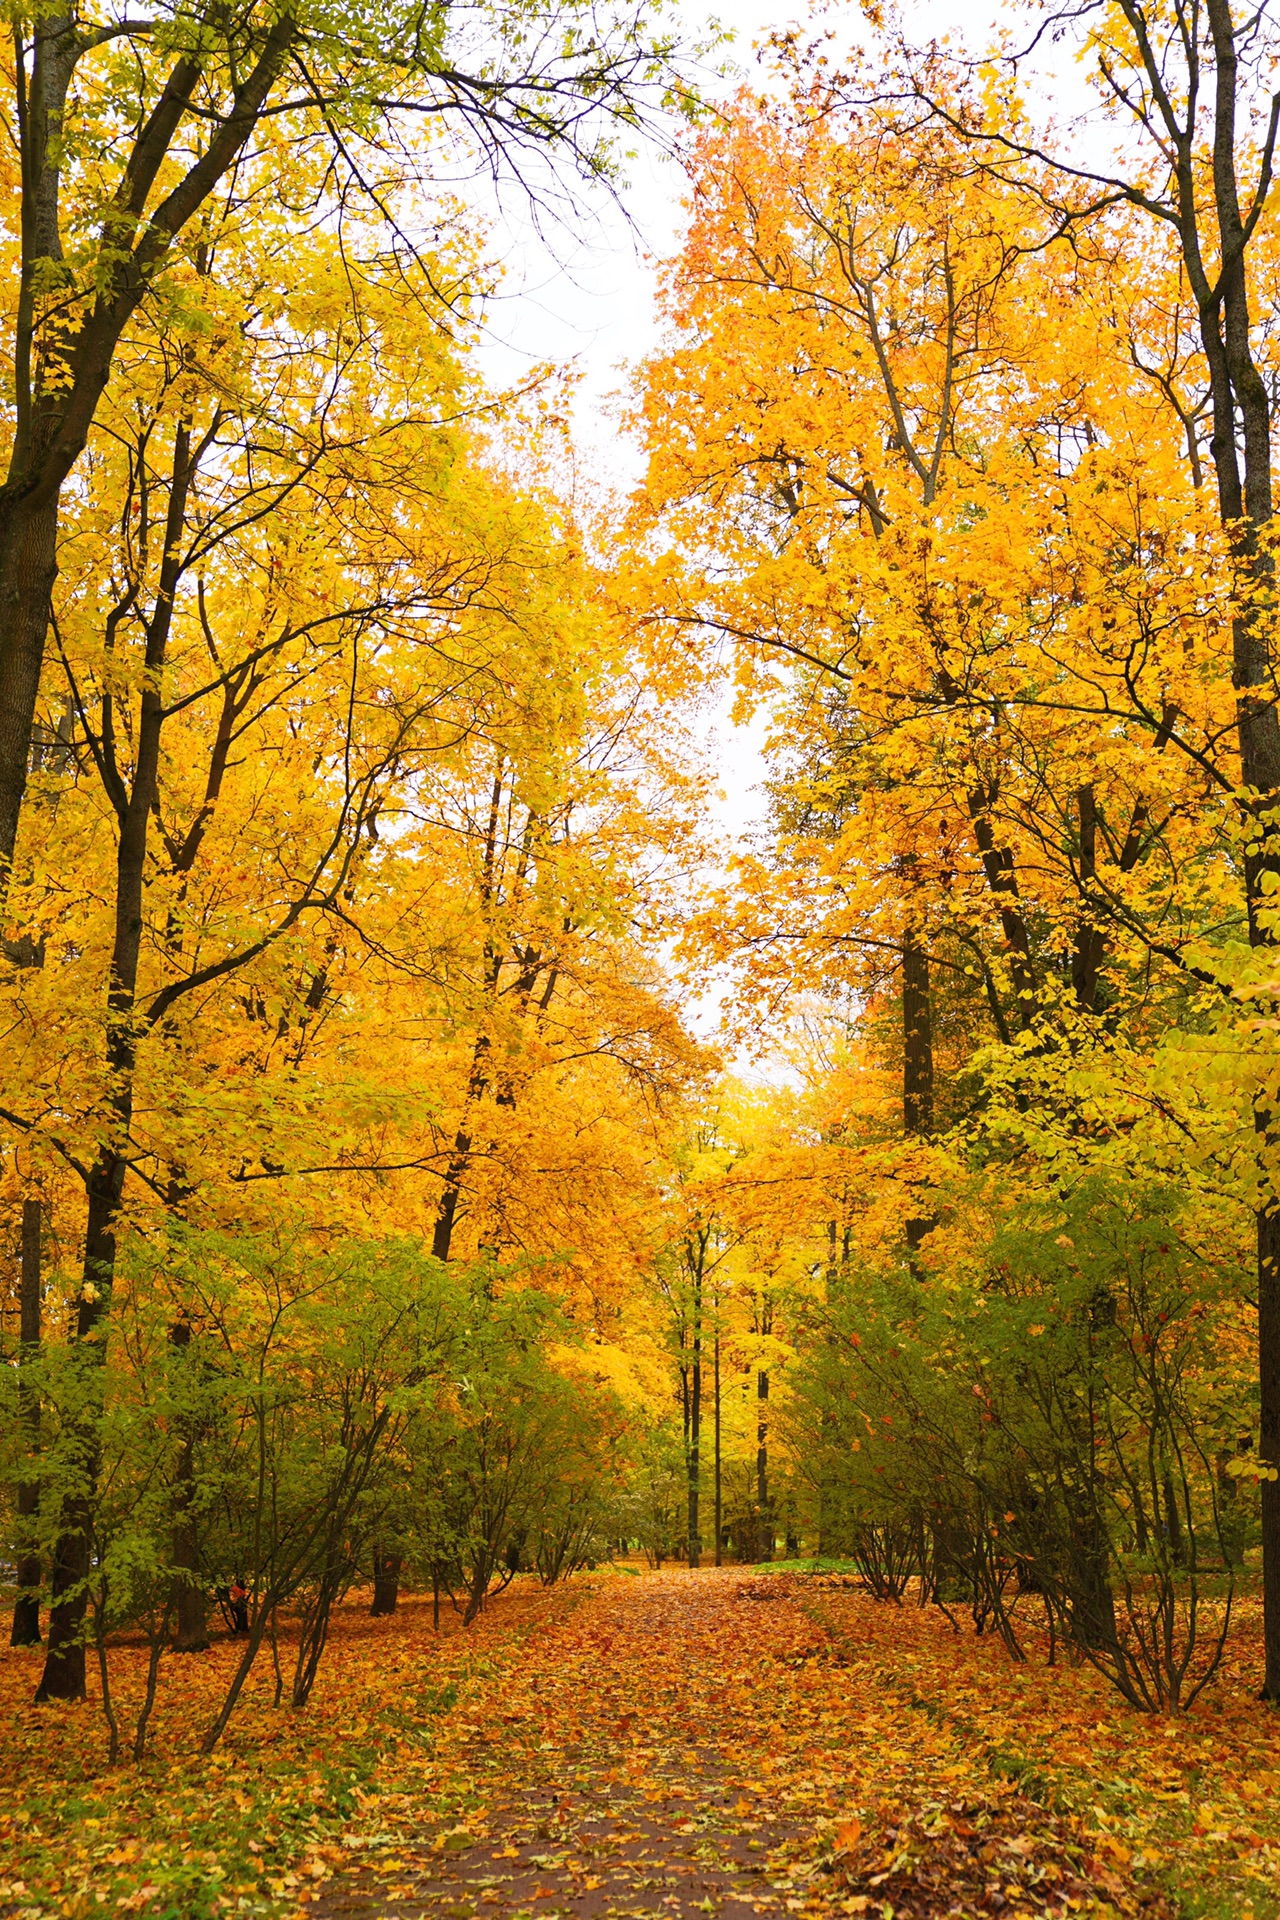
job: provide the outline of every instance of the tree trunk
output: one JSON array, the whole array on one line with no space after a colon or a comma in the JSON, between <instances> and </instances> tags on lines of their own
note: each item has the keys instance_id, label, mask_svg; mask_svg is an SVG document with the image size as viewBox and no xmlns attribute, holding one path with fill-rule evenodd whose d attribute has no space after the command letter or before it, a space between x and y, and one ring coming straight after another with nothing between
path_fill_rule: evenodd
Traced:
<instances>
[{"instance_id":1,"label":"tree trunk","mask_svg":"<svg viewBox=\"0 0 1280 1920\"><path fill-rule=\"evenodd\" d=\"M1096 884L1096 855L1098 820L1095 791L1092 783L1080 786L1077 792L1078 829L1079 833L1078 882L1087 908L1078 920L1072 960L1072 984L1077 1005L1081 1011L1091 1013L1096 1010L1099 975L1104 949L1104 936L1089 912L1087 906Z\"/></svg>"},{"instance_id":2,"label":"tree trunk","mask_svg":"<svg viewBox=\"0 0 1280 1920\"><path fill-rule=\"evenodd\" d=\"M30 1471L19 1484L17 1494L18 1542L16 1577L18 1592L14 1607L11 1638L12 1646L38 1645L41 1639L39 1619L41 1572L41 1560L34 1535L40 1492L38 1473L40 1413L38 1393L24 1383L20 1366L18 1378L18 1420ZM20 1302L20 1351L23 1362L38 1359L41 1341L41 1205L37 1199L23 1201L22 1224Z\"/></svg>"},{"instance_id":3,"label":"tree trunk","mask_svg":"<svg viewBox=\"0 0 1280 1920\"><path fill-rule=\"evenodd\" d=\"M687 1462L688 1486L687 1527L688 1565L696 1569L700 1564L701 1547L700 1528L700 1452L702 1405L702 1335L701 1316L702 1298L701 1275L699 1267L693 1297L692 1356L688 1413L689 1420Z\"/></svg>"},{"instance_id":4,"label":"tree trunk","mask_svg":"<svg viewBox=\"0 0 1280 1920\"><path fill-rule=\"evenodd\" d=\"M982 866L999 914L1014 997L1016 1025L1024 1029L1032 1024L1038 1008L1038 989L1030 942L1012 854L996 842L990 811L996 796L993 788L974 787L967 797L967 805Z\"/></svg>"},{"instance_id":5,"label":"tree trunk","mask_svg":"<svg viewBox=\"0 0 1280 1920\"><path fill-rule=\"evenodd\" d=\"M715 1528L714 1565L719 1568L722 1564L722 1413L721 1390L721 1338L718 1324L714 1339L713 1378L714 1408L714 1520Z\"/></svg>"},{"instance_id":6,"label":"tree trunk","mask_svg":"<svg viewBox=\"0 0 1280 1920\"><path fill-rule=\"evenodd\" d=\"M904 1060L903 1075L903 1130L910 1135L929 1136L934 1128L934 1075L929 962L927 953L912 930L907 932L903 949L902 982Z\"/></svg>"},{"instance_id":7,"label":"tree trunk","mask_svg":"<svg viewBox=\"0 0 1280 1920\"><path fill-rule=\"evenodd\" d=\"M452 1236L461 1189L461 1181L467 1169L471 1145L471 1136L460 1130L455 1139L454 1151L450 1161L433 1231L432 1256L442 1261L449 1260Z\"/></svg>"},{"instance_id":8,"label":"tree trunk","mask_svg":"<svg viewBox=\"0 0 1280 1920\"><path fill-rule=\"evenodd\" d=\"M39 496L10 507L7 524L0 538L0 885L12 862L30 758L31 740L55 575L59 500L56 490L51 497Z\"/></svg>"},{"instance_id":9,"label":"tree trunk","mask_svg":"<svg viewBox=\"0 0 1280 1920\"><path fill-rule=\"evenodd\" d=\"M774 1528L769 1489L768 1466L768 1409L770 1378L767 1370L759 1369L757 1376L757 1447L756 1468L757 1490L757 1533L755 1557L758 1563L772 1561L774 1541Z\"/></svg>"},{"instance_id":10,"label":"tree trunk","mask_svg":"<svg viewBox=\"0 0 1280 1920\"><path fill-rule=\"evenodd\" d=\"M385 1554L376 1547L373 1554L373 1573L374 1591L370 1612L375 1618L396 1613L398 1602L398 1593L402 1562L401 1556L394 1554Z\"/></svg>"},{"instance_id":11,"label":"tree trunk","mask_svg":"<svg viewBox=\"0 0 1280 1920\"><path fill-rule=\"evenodd\" d=\"M902 972L903 1046L903 1124L907 1136L928 1137L934 1128L934 1067L932 1033L930 974L928 954L910 928L904 938ZM909 1251L914 1254L936 1223L932 1215L908 1218L905 1234Z\"/></svg>"},{"instance_id":12,"label":"tree trunk","mask_svg":"<svg viewBox=\"0 0 1280 1920\"><path fill-rule=\"evenodd\" d=\"M1271 595L1275 568L1266 533L1272 520L1271 427L1268 389L1253 357L1246 266L1246 236L1237 175L1238 57L1230 0L1207 0L1206 12L1213 48L1215 104L1212 154L1215 214L1224 265L1215 288L1201 260L1200 218L1190 152L1178 175L1183 256L1197 301L1213 404L1213 458L1221 519L1232 540L1245 589L1233 621L1233 676L1249 847L1244 864L1251 944L1258 948L1276 945L1275 906L1266 896L1280 874L1280 723L1274 699ZM1268 1195L1257 1218L1261 1458L1280 1470L1280 1236L1275 1215L1280 1130L1268 1100L1260 1095L1255 1105L1255 1127ZM1261 1482L1264 1611L1264 1698L1280 1701L1280 1482Z\"/></svg>"},{"instance_id":13,"label":"tree trunk","mask_svg":"<svg viewBox=\"0 0 1280 1920\"><path fill-rule=\"evenodd\" d=\"M60 198L66 103L76 64L97 39L71 12L41 14L25 47L20 27L14 34L18 69L16 126L21 168L21 267L14 332L12 395L15 427L0 508L0 886L11 864L26 778L56 563L61 489L85 448L123 330L145 296L178 235L210 197L250 139L299 30L288 14L276 17L244 63L229 110L213 122L192 163L170 176L163 200L140 219L162 170L190 122L189 105L201 77L202 55L178 53L163 91L138 127L119 191L105 216L94 303L68 323L66 303L47 298L64 274ZM121 239L137 224L137 243Z\"/></svg>"}]
</instances>

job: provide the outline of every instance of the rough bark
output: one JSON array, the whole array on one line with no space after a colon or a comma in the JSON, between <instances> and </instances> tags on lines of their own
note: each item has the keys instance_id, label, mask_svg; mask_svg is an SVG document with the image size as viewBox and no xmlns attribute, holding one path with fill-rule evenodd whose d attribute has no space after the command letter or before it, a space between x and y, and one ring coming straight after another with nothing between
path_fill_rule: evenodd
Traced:
<instances>
[{"instance_id":1,"label":"rough bark","mask_svg":"<svg viewBox=\"0 0 1280 1920\"><path fill-rule=\"evenodd\" d=\"M37 500L13 507L0 534L0 875L6 871L12 859L26 782L34 717L56 570L58 498L49 503Z\"/></svg>"},{"instance_id":2,"label":"rough bark","mask_svg":"<svg viewBox=\"0 0 1280 1920\"><path fill-rule=\"evenodd\" d=\"M1221 519L1232 537L1244 587L1233 622L1233 668L1244 804L1251 830L1245 872L1251 943L1257 948L1277 945L1277 930L1265 896L1280 874L1280 719L1277 715L1269 601L1275 566L1264 534L1273 516L1270 404L1266 384L1253 356L1246 259L1249 238L1237 180L1238 59L1230 0L1206 0L1215 85L1212 161L1215 212L1222 265L1214 288L1201 260L1200 219L1190 147L1179 158L1178 186L1184 259L1197 301L1213 399L1212 453ZM1280 1164L1280 1124L1265 1094L1255 1104L1255 1125L1268 1195L1257 1218L1261 1458L1280 1469L1280 1316L1276 1294L1280 1238L1276 1218L1276 1172ZM1280 1701L1280 1482L1263 1480L1261 1488L1264 1604L1264 1697Z\"/></svg>"}]
</instances>

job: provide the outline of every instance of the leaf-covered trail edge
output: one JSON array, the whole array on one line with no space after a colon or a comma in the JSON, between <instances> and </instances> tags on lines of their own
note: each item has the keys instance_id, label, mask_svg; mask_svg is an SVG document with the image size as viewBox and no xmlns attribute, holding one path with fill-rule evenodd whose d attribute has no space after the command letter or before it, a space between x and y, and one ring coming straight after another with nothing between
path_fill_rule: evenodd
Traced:
<instances>
[{"instance_id":1,"label":"leaf-covered trail edge","mask_svg":"<svg viewBox=\"0 0 1280 1920\"><path fill-rule=\"evenodd\" d=\"M0 1661L0 1916L129 1912L175 1920L226 1913L331 1916L579 1914L820 1911L928 1916L956 1913L1200 1913L1266 1920L1280 1911L1277 1721L1252 1696L1256 1621L1242 1617L1222 1681L1193 1715L1167 1721L1130 1714L1088 1669L1013 1666L998 1643L956 1635L937 1615L879 1605L843 1584L748 1569L677 1570L650 1575L601 1570L546 1592L522 1578L464 1635L450 1615L434 1635L429 1601L410 1600L393 1619L373 1621L357 1602L340 1610L321 1687L306 1714L272 1711L270 1674L258 1674L224 1753L200 1760L195 1741L238 1647L163 1662L153 1750L141 1769L103 1767L104 1733L94 1705L50 1713L31 1707L32 1656L6 1650ZM143 1649L113 1650L122 1705L142 1685Z\"/></svg>"}]
</instances>

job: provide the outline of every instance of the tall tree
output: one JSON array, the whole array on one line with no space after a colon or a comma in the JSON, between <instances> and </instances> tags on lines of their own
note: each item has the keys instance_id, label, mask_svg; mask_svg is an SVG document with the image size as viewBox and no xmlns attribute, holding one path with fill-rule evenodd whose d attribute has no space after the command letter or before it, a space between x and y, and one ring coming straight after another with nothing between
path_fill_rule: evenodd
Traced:
<instances>
[{"instance_id":1,"label":"tall tree","mask_svg":"<svg viewBox=\"0 0 1280 1920\"><path fill-rule=\"evenodd\" d=\"M999 176L1023 179L1028 164L1036 170L1034 193L1055 182L1058 231L1076 233L1119 202L1154 221L1159 245L1173 245L1191 297L1213 423L1209 446L1220 518L1236 574L1231 640L1248 933L1253 946L1270 952L1280 937L1271 896L1280 880L1280 720L1270 602L1274 582L1272 421L1254 266L1270 244L1265 227L1280 120L1280 93L1271 89L1277 42L1265 9L1237 16L1229 0L1155 13L1135 0L1120 0L1090 24L1082 46L1108 110L1123 132L1112 165L1038 140L1015 93L1021 62L992 61L996 90L983 105L958 98L938 56L906 56L912 87L931 119L944 123ZM1275 1092L1269 1083L1259 1088L1253 1111L1265 1192L1256 1212L1261 1457L1280 1471L1280 1206L1276 1184L1280 1138ZM1263 1524L1265 1697L1280 1701L1280 1478L1261 1485ZM1080 34L1079 17L1048 2L1043 10L1054 37Z\"/></svg>"},{"instance_id":2,"label":"tall tree","mask_svg":"<svg viewBox=\"0 0 1280 1920\"><path fill-rule=\"evenodd\" d=\"M431 167L415 128L451 124L497 168L534 148L564 154L587 174L604 170L609 123L635 116L647 91L666 86L667 48L649 35L647 7L624 8L603 23L587 0L563 0L550 13L523 0L497 0L481 9L388 4L341 16L303 0L280 7L247 0L231 7L200 0L145 18L87 19L74 6L20 7L14 12L11 125L20 146L20 282L10 370L16 414L6 476L0 491L0 868L13 860L57 565L63 487L84 451L126 327L141 306L171 300L170 272L220 190L239 201L264 166L253 146L259 130L284 118L332 157L321 192L381 196L366 156L382 147L425 178Z\"/></svg>"}]
</instances>

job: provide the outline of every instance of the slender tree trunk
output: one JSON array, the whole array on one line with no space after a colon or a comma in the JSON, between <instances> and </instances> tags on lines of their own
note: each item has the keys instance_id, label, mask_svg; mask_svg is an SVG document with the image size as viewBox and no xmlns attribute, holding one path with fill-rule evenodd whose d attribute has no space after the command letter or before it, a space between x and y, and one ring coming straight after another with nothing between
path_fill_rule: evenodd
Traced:
<instances>
[{"instance_id":1,"label":"slender tree trunk","mask_svg":"<svg viewBox=\"0 0 1280 1920\"><path fill-rule=\"evenodd\" d=\"M1171 1471L1166 1466L1163 1470L1161 1488L1166 1516L1165 1529L1171 1555L1176 1565L1181 1566L1185 1564L1186 1550L1176 1492Z\"/></svg>"},{"instance_id":2,"label":"slender tree trunk","mask_svg":"<svg viewBox=\"0 0 1280 1920\"><path fill-rule=\"evenodd\" d=\"M996 796L994 790L977 787L971 790L966 800L980 860L998 910L1014 996L1016 1024L1023 1029L1031 1024L1037 1011L1038 993L1034 962L1012 854L997 842L990 814Z\"/></svg>"},{"instance_id":3,"label":"slender tree trunk","mask_svg":"<svg viewBox=\"0 0 1280 1920\"><path fill-rule=\"evenodd\" d=\"M927 1137L934 1129L934 1070L929 962L927 952L913 932L908 932L903 947L902 982L904 1058L903 1079L903 1125L908 1134Z\"/></svg>"},{"instance_id":4,"label":"slender tree trunk","mask_svg":"<svg viewBox=\"0 0 1280 1920\"><path fill-rule=\"evenodd\" d=\"M65 103L83 45L71 12L55 7L34 25L29 48L14 21L16 117L21 177L21 263L15 319L13 372L14 432L4 487L0 492L0 889L11 867L30 759L32 733L55 577L61 487L84 443L74 430L68 440L63 419L69 398L65 354L70 342L54 321L37 343L41 307L62 268L60 200Z\"/></svg>"},{"instance_id":5,"label":"slender tree trunk","mask_svg":"<svg viewBox=\"0 0 1280 1920\"><path fill-rule=\"evenodd\" d=\"M1077 1006L1084 1012L1095 1012L1100 968L1104 949L1104 936L1087 909L1077 923L1075 944L1072 956L1072 983ZM1087 904L1096 883L1096 858L1098 819L1094 786L1090 782L1077 789L1077 806L1079 841L1078 878L1081 891Z\"/></svg>"},{"instance_id":6,"label":"slender tree trunk","mask_svg":"<svg viewBox=\"0 0 1280 1920\"><path fill-rule=\"evenodd\" d=\"M456 1137L454 1154L450 1162L433 1232L432 1255L443 1262L449 1259L452 1237L461 1189L461 1182L466 1170L471 1144L470 1136L460 1131Z\"/></svg>"},{"instance_id":7,"label":"slender tree trunk","mask_svg":"<svg viewBox=\"0 0 1280 1920\"><path fill-rule=\"evenodd\" d=\"M18 1546L16 1573L18 1592L14 1607L11 1645L26 1646L40 1644L40 1608L41 1560L34 1535L40 1496L38 1471L40 1415L38 1392L23 1380L22 1363L38 1359L41 1341L41 1230L42 1210L39 1200L29 1199L23 1201L22 1220L20 1306L20 1364L18 1378L18 1420L29 1469L17 1490Z\"/></svg>"},{"instance_id":8,"label":"slender tree trunk","mask_svg":"<svg viewBox=\"0 0 1280 1920\"><path fill-rule=\"evenodd\" d=\"M174 1599L172 1594L158 1623L152 1622L155 1628L150 1637L148 1668L143 1702L136 1723L132 1756L135 1763L141 1763L145 1755L147 1730L156 1698L159 1666L169 1631Z\"/></svg>"},{"instance_id":9,"label":"slender tree trunk","mask_svg":"<svg viewBox=\"0 0 1280 1920\"><path fill-rule=\"evenodd\" d=\"M713 1376L714 1408L714 1518L715 1530L714 1563L716 1567L722 1566L722 1411L721 1388L721 1339L719 1325L717 1324L714 1341Z\"/></svg>"},{"instance_id":10,"label":"slender tree trunk","mask_svg":"<svg viewBox=\"0 0 1280 1920\"><path fill-rule=\"evenodd\" d=\"M688 1561L690 1568L699 1568L701 1552L700 1519L700 1458L702 1403L702 1288L700 1266L696 1274L693 1298L692 1334L692 1357L688 1403L688 1443L687 1458L688 1490L687 1529Z\"/></svg>"},{"instance_id":11,"label":"slender tree trunk","mask_svg":"<svg viewBox=\"0 0 1280 1920\"><path fill-rule=\"evenodd\" d=\"M774 1521L770 1501L768 1466L768 1420L770 1377L767 1369L759 1369L757 1376L757 1455L756 1459L757 1525L756 1558L758 1562L772 1561L774 1541Z\"/></svg>"},{"instance_id":12,"label":"slender tree trunk","mask_svg":"<svg viewBox=\"0 0 1280 1920\"><path fill-rule=\"evenodd\" d=\"M483 1030L476 1036L463 1116L457 1129L433 1232L432 1253L437 1260L448 1261L463 1180L469 1164L472 1140L467 1114L487 1089L490 1067L490 1038ZM499 761L492 781L485 835L480 892L481 909L487 916L494 902L498 871L498 845L505 777L505 766ZM485 995L496 996L502 973L502 958L494 942L487 942L484 969Z\"/></svg>"},{"instance_id":13,"label":"slender tree trunk","mask_svg":"<svg viewBox=\"0 0 1280 1920\"><path fill-rule=\"evenodd\" d=\"M934 1129L934 1070L929 956L912 929L908 931L904 941L902 971L903 1045L903 1130L910 1136L927 1138ZM908 1250L913 1254L937 1222L930 1215L911 1217L905 1226Z\"/></svg>"}]
</instances>

